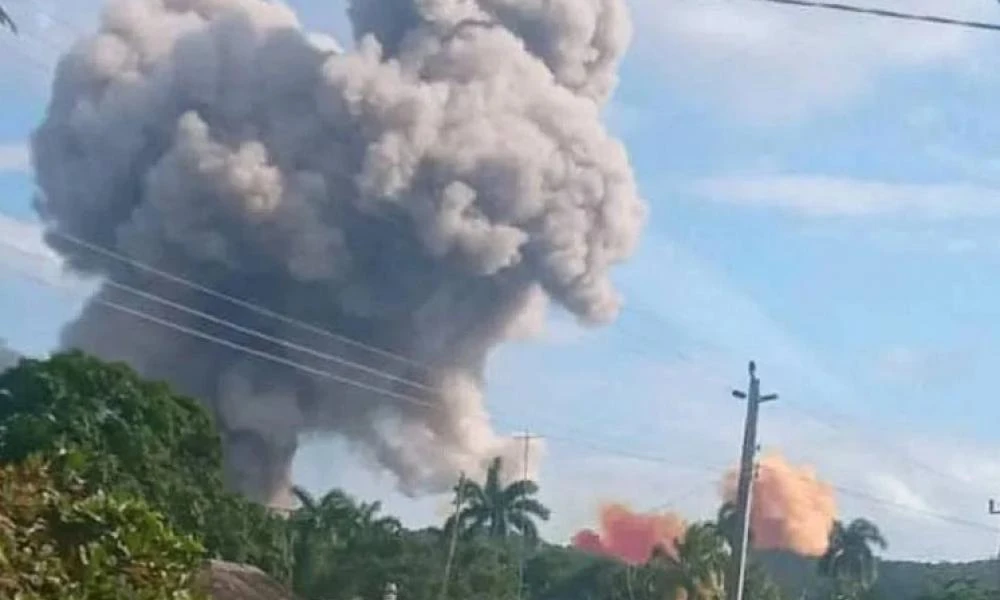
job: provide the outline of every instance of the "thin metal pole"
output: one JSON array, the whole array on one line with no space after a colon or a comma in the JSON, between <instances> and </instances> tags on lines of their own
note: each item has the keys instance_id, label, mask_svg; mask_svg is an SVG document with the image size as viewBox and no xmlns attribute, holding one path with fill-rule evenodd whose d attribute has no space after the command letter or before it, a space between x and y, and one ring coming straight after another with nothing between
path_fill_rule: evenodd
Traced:
<instances>
[{"instance_id":1,"label":"thin metal pole","mask_svg":"<svg viewBox=\"0 0 1000 600\"><path fill-rule=\"evenodd\" d=\"M988 510L990 515L1000 515L1000 507L998 507L997 502L993 499L989 500ZM998 594L1000 594L1000 547L998 547L997 559L998 573Z\"/></svg>"},{"instance_id":2,"label":"thin metal pole","mask_svg":"<svg viewBox=\"0 0 1000 600\"><path fill-rule=\"evenodd\" d=\"M523 595L526 547L526 536L523 530L520 537L520 550L517 597L520 600ZM524 437L523 456L523 481L528 481L528 469L529 451L531 436L530 432L525 431Z\"/></svg>"},{"instance_id":3,"label":"thin metal pole","mask_svg":"<svg viewBox=\"0 0 1000 600\"><path fill-rule=\"evenodd\" d=\"M459 517L464 500L465 482L465 476L463 471L460 475L458 487L456 493L455 508L452 518L452 533L444 571L439 600L446 600L448 587L450 579L450 572L457 544L458 532L460 528Z\"/></svg>"}]
</instances>

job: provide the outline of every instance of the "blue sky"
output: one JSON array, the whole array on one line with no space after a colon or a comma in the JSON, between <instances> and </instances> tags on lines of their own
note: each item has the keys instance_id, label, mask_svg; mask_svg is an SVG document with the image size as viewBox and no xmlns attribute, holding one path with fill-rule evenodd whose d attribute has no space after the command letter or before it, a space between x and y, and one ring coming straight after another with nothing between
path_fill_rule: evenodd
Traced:
<instances>
[{"instance_id":1,"label":"blue sky","mask_svg":"<svg viewBox=\"0 0 1000 600\"><path fill-rule=\"evenodd\" d=\"M558 541L593 521L600 500L623 500L639 508L669 505L694 517L712 512L720 472L738 453L742 406L728 396L728 387L744 385L746 360L757 359L766 387L782 392L782 401L764 409L761 444L811 465L836 484L896 503L894 507L840 496L844 516L871 515L885 527L894 557L975 559L995 552L997 534L984 509L990 493L1000 494L1000 448L995 429L1000 413L991 367L1000 359L1000 126L995 100L1000 90L1000 35L768 6L748 0L632 0L637 34L607 119L627 145L652 215L641 249L616 275L627 301L619 322L603 330L585 331L557 313L543 338L505 346L490 364L489 400L501 431L530 430L549 434L542 470L543 492L556 514L546 533ZM54 11L54 1L10 0L10 8L26 30L22 40L3 37L0 130L0 237L42 253L34 228L25 140L45 108L47 75L43 68L74 35L93 25L99 1L74 0ZM88 284L65 279L51 263L29 266L59 291L20 276L24 255L0 249L0 336L25 353L42 353L52 348L61 324L71 317ZM296 462L296 479L317 492L337 484L363 497L380 498L414 525L439 519L447 498L406 499L393 492L391 478L365 468L335 441L311 442ZM292 1L306 26L347 38L342 1ZM1000 7L986 0L953 0L948 15L1000 21ZM874 5L941 12L946 4L930 0L871 0ZM966 528L921 515L920 510L954 515L984 525ZM627 453L664 457L657 461L628 458Z\"/></svg>"}]
</instances>

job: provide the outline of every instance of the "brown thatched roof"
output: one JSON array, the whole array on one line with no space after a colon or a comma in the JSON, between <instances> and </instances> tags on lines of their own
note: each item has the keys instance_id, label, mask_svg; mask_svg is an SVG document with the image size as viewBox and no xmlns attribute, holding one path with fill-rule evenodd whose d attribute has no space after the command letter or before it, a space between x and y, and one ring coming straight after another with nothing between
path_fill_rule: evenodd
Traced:
<instances>
[{"instance_id":1,"label":"brown thatched roof","mask_svg":"<svg viewBox=\"0 0 1000 600\"><path fill-rule=\"evenodd\" d=\"M229 563L221 561L212 561L206 566L204 585L213 600L296 600L291 592L278 582L260 570L252 566Z\"/></svg>"}]
</instances>

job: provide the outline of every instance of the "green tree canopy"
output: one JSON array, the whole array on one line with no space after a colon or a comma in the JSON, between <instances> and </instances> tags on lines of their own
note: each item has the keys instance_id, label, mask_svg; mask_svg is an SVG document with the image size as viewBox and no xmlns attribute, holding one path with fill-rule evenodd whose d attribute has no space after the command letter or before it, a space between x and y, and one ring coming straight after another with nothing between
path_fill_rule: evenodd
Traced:
<instances>
[{"instance_id":1,"label":"green tree canopy","mask_svg":"<svg viewBox=\"0 0 1000 600\"><path fill-rule=\"evenodd\" d=\"M0 375L0 463L17 463L35 454L53 457L73 449L86 459L79 472L91 493L106 492L144 499L154 509L162 513L176 530L198 536L212 556L237 562L249 562L282 579L289 571L283 520L267 510L224 490L221 443L211 418L198 401L173 393L165 383L146 381L125 364L110 364L79 352L68 352L43 360L25 360Z\"/></svg>"},{"instance_id":2,"label":"green tree canopy","mask_svg":"<svg viewBox=\"0 0 1000 600\"><path fill-rule=\"evenodd\" d=\"M997 600L1000 596L997 590L988 588L976 580L968 578L955 578L922 594L917 600Z\"/></svg>"},{"instance_id":3,"label":"green tree canopy","mask_svg":"<svg viewBox=\"0 0 1000 600\"><path fill-rule=\"evenodd\" d=\"M141 501L100 493L89 493L74 472L64 469L55 476L41 459L31 459L19 465L0 466L0 597L33 600L56 598L63 600L96 600L108 598L132 598L138 600L187 600L201 596L195 591L203 550L192 537L177 534L169 528L164 519Z\"/></svg>"}]
</instances>

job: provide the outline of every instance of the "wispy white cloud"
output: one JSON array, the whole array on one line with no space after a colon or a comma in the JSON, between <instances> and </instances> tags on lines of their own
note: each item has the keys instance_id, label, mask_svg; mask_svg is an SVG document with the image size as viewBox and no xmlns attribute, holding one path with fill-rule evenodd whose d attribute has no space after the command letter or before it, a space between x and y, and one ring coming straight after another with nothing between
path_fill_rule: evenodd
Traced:
<instances>
[{"instance_id":1,"label":"wispy white cloud","mask_svg":"<svg viewBox=\"0 0 1000 600\"><path fill-rule=\"evenodd\" d=\"M924 498L909 485L893 474L885 473L872 473L867 475L868 482L878 498L882 499L887 502L910 508L917 514L931 512L938 512ZM927 519L932 518L925 514L923 518Z\"/></svg>"},{"instance_id":2,"label":"wispy white cloud","mask_svg":"<svg viewBox=\"0 0 1000 600\"><path fill-rule=\"evenodd\" d=\"M771 122L781 122L827 109L840 107L873 89L880 76L903 70L942 66L963 68L973 72L989 40L984 36L962 29L885 20L833 12L786 7L749 0L701 0L697 2L664 2L660 0L634 0L639 56L644 57L681 93L694 93L737 114ZM975 0L870 0L869 5L972 18L996 18L996 5Z\"/></svg>"},{"instance_id":3,"label":"wispy white cloud","mask_svg":"<svg viewBox=\"0 0 1000 600\"><path fill-rule=\"evenodd\" d=\"M1000 217L1000 188L964 183L902 183L823 175L803 174L778 174L723 177L698 181L690 189L697 195L707 200L730 205L775 209L810 218L888 216L937 221L947 220Z\"/></svg>"},{"instance_id":4,"label":"wispy white cloud","mask_svg":"<svg viewBox=\"0 0 1000 600\"><path fill-rule=\"evenodd\" d=\"M876 374L890 383L914 387L954 383L979 366L980 345L971 340L944 346L921 346L909 344L899 344L884 350L875 362Z\"/></svg>"}]
</instances>

